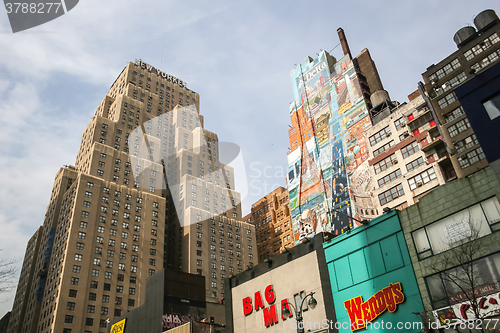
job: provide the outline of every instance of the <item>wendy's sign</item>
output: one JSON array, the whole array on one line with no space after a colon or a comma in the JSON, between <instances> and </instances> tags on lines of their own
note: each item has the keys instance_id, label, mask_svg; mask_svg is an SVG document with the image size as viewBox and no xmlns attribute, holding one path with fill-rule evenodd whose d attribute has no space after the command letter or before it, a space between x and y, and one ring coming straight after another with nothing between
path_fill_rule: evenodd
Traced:
<instances>
[{"instance_id":1,"label":"wendy's sign","mask_svg":"<svg viewBox=\"0 0 500 333\"><path fill-rule=\"evenodd\" d=\"M360 329L365 328L367 323L373 321L387 310L392 313L397 310L397 305L404 301L404 295L402 291L402 287L400 282L396 283L390 283L389 286L384 288L373 295L367 301L363 302L362 296L358 296L354 298L345 301L344 305L349 315L351 331L354 331Z\"/></svg>"}]
</instances>

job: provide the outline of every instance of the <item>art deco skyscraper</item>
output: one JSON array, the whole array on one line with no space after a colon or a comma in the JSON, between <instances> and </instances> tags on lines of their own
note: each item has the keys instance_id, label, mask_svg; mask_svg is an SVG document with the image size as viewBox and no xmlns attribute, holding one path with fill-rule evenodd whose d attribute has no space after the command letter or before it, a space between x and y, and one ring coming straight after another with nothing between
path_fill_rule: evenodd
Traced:
<instances>
[{"instance_id":1,"label":"art deco skyscraper","mask_svg":"<svg viewBox=\"0 0 500 333\"><path fill-rule=\"evenodd\" d=\"M40 236L40 247L32 261L21 273L24 282L19 284L17 297L13 309L25 309L11 325L8 332L105 332L108 318L119 316L144 302L145 279L164 267L207 276L207 295L215 299L222 295L225 272L240 271L252 264L255 249L251 246L255 228L241 221L240 195L234 189L234 169L219 162L219 143L216 135L203 128L203 117L198 113L199 95L186 87L186 83L141 61L128 64L113 84L84 131L75 166L64 167L58 172Z\"/></svg>"}]
</instances>

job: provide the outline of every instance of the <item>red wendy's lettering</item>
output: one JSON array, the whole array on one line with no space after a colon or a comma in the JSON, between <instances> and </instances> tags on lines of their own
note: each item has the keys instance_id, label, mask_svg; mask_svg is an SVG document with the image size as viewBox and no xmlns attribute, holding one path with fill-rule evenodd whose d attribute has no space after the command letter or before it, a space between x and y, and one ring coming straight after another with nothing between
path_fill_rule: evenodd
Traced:
<instances>
[{"instance_id":1,"label":"red wendy's lettering","mask_svg":"<svg viewBox=\"0 0 500 333\"><path fill-rule=\"evenodd\" d=\"M257 312L260 308L264 308L264 307L262 299L260 292L261 291L259 291L255 293L255 309Z\"/></svg>"},{"instance_id":2,"label":"red wendy's lettering","mask_svg":"<svg viewBox=\"0 0 500 333\"><path fill-rule=\"evenodd\" d=\"M266 301L268 304L272 304L274 303L276 299L274 291L272 285L269 285L265 290L265 297Z\"/></svg>"},{"instance_id":3,"label":"red wendy's lettering","mask_svg":"<svg viewBox=\"0 0 500 333\"><path fill-rule=\"evenodd\" d=\"M278 322L276 311L276 307L275 304L274 304L267 308L264 308L263 312L264 318L264 323L266 327L268 327Z\"/></svg>"},{"instance_id":4,"label":"red wendy's lettering","mask_svg":"<svg viewBox=\"0 0 500 333\"><path fill-rule=\"evenodd\" d=\"M364 303L361 295L345 301L344 306L348 313L351 324L351 332L366 327L366 323L372 321L387 310L392 313L396 311L398 305L404 301L404 295L402 291L402 287L400 282L394 284L390 283L388 287L384 288L376 293L365 302Z\"/></svg>"},{"instance_id":5,"label":"red wendy's lettering","mask_svg":"<svg viewBox=\"0 0 500 333\"><path fill-rule=\"evenodd\" d=\"M253 309L252 306L252 302L250 297L247 297L243 299L243 312L245 316L251 314Z\"/></svg>"}]
</instances>

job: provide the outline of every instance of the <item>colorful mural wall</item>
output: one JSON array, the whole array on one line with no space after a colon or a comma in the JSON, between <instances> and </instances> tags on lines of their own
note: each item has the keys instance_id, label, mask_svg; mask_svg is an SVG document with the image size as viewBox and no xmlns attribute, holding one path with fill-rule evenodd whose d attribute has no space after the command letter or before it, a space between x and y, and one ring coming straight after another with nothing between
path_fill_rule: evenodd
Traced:
<instances>
[{"instance_id":1,"label":"colorful mural wall","mask_svg":"<svg viewBox=\"0 0 500 333\"><path fill-rule=\"evenodd\" d=\"M311 237L319 232L326 231L338 234L358 225L349 216L356 217L355 203L367 209L374 206L371 193L373 178L366 162L368 158L367 142L361 133L371 124L359 81L352 61L347 54L338 61L323 50L316 59L307 58L291 71L295 101L290 107L292 126L289 131L291 149L288 153L288 186L293 223L295 241L299 242L306 237ZM351 186L353 176L356 183Z\"/></svg>"}]
</instances>

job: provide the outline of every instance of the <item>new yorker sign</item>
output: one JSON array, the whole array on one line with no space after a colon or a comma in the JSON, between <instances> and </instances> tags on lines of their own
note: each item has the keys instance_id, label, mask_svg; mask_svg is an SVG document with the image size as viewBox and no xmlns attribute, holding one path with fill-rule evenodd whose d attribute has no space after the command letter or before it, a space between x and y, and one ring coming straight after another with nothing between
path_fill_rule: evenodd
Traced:
<instances>
[{"instance_id":1,"label":"new yorker sign","mask_svg":"<svg viewBox=\"0 0 500 333\"><path fill-rule=\"evenodd\" d=\"M135 65L139 66L143 69L145 69L152 73L154 73L168 81L178 84L181 87L187 88L187 83L177 78L176 77L161 71L160 69L157 69L151 65L150 65L146 63L141 60L135 60Z\"/></svg>"}]
</instances>

